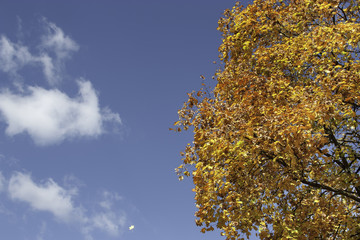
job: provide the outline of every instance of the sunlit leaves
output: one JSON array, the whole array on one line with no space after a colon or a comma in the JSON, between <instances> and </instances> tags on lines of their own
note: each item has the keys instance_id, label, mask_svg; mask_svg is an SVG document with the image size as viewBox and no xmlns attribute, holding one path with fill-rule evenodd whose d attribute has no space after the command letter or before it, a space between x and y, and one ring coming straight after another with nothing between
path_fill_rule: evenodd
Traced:
<instances>
[{"instance_id":1,"label":"sunlit leaves","mask_svg":"<svg viewBox=\"0 0 360 240\"><path fill-rule=\"evenodd\" d=\"M186 147L183 155L183 164L177 170L180 177L192 175L195 186L194 190L197 207L196 223L204 232L219 228L227 239L241 239L250 235L251 231L257 231L260 239L360 239L360 218L360 105L360 7L359 1L323 0L256 0L244 9L238 4L231 10L227 10L219 22L219 29L222 33L223 41L219 49L220 58L224 65L216 74L217 84L212 92L203 90L189 94L188 100L179 112L180 119L176 124L178 130L191 128L194 132L194 141Z\"/></svg>"}]
</instances>

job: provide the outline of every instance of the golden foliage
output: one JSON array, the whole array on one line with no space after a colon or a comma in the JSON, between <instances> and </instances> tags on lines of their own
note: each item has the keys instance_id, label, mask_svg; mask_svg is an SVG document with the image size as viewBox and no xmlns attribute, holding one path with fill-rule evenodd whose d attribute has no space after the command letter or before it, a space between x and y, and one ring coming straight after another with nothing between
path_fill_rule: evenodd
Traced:
<instances>
[{"instance_id":1,"label":"golden foliage","mask_svg":"<svg viewBox=\"0 0 360 240\"><path fill-rule=\"evenodd\" d=\"M189 99L179 112L180 120L175 124L186 131L190 126L194 131L194 141L185 148L183 163L177 170L180 177L193 175L195 198L198 209L196 213L196 224L203 227L202 233L219 227L227 239L241 239L256 230L261 239L360 239L360 130L359 122L360 106L360 5L358 0L256 0L245 8L238 4L231 10L227 10L219 22L219 29L223 35L223 41L219 49L220 57L224 67L216 73L217 83L211 95L204 90L189 94Z\"/></svg>"}]
</instances>

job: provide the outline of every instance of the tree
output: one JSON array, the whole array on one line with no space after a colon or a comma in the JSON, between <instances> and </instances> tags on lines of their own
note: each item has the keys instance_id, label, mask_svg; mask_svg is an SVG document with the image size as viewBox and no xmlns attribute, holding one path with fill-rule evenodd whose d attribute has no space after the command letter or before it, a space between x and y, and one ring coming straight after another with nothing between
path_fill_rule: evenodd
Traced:
<instances>
[{"instance_id":1,"label":"tree","mask_svg":"<svg viewBox=\"0 0 360 240\"><path fill-rule=\"evenodd\" d=\"M219 50L223 65L216 74L216 85L211 92L203 90L191 93L187 101L179 112L178 130L194 129L193 143L188 144L183 155L183 163L177 170L180 176L192 176L197 207L196 224L203 227L202 233L219 227L227 239L242 239L255 230L261 239L360 239L360 127L359 123L360 107L360 5L358 0L256 0L245 8L237 3L233 9L225 11L224 17L219 20L219 28L224 38Z\"/></svg>"}]
</instances>

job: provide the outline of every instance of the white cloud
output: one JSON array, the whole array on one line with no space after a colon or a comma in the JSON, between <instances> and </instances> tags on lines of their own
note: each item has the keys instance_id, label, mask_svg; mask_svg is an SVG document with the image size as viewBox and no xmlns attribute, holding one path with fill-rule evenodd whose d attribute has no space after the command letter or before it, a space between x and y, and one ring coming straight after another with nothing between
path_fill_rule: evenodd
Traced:
<instances>
[{"instance_id":1,"label":"white cloud","mask_svg":"<svg viewBox=\"0 0 360 240\"><path fill-rule=\"evenodd\" d=\"M11 136L27 132L38 145L47 145L62 142L65 138L84 137L95 137L104 132L104 123L108 121L114 122L120 125L121 121L119 115L111 112L107 108L103 112L99 107L98 98L90 82L83 80L78 81L79 89L78 97L72 98L56 89L47 90L40 87L29 87L29 95L15 94L9 91L4 91L0 93L0 111L7 124L6 133Z\"/></svg>"},{"instance_id":2,"label":"white cloud","mask_svg":"<svg viewBox=\"0 0 360 240\"><path fill-rule=\"evenodd\" d=\"M26 86L14 80L14 85L21 93L15 93L8 90L0 90L0 111L3 120L7 123L6 134L12 136L22 133L28 133L37 145L46 145L59 143L68 138L85 137L95 137L105 132L104 123L114 123L115 132L121 121L118 114L105 107L100 109L98 102L98 98L90 82L82 79L77 81L79 86L79 93L74 99L57 89L47 89L36 86ZM62 80L62 70L64 66L64 60L68 59L72 53L79 49L78 44L68 36L57 26L43 18L46 32L41 38L36 54L32 54L27 46L17 43L12 42L5 36L0 36L0 71L7 73L13 78L17 78L21 69L26 66L37 67L41 67L45 78L50 85L54 86Z\"/></svg>"},{"instance_id":3,"label":"white cloud","mask_svg":"<svg viewBox=\"0 0 360 240\"><path fill-rule=\"evenodd\" d=\"M111 236L115 237L121 235L125 230L128 222L126 214L113 206L115 202L120 200L121 198L118 194L107 191L103 191L103 200L108 201L109 205L106 207L99 210L90 211L84 208L80 205L76 205L74 199L74 198L78 196L73 194L73 189L65 189L51 179L49 179L40 184L34 182L29 174L26 173L16 172L10 178L7 190L11 200L24 202L30 205L34 211L42 211L51 213L58 220L64 223L71 224L78 227L86 239L92 239L92 233L97 230L104 232ZM38 238L41 240L47 226L43 226Z\"/></svg>"},{"instance_id":4,"label":"white cloud","mask_svg":"<svg viewBox=\"0 0 360 240\"><path fill-rule=\"evenodd\" d=\"M50 212L56 216L60 220L68 221L71 217L75 210L72 203L71 196L66 190L61 187L51 179L47 180L44 184L38 185L31 179L30 175L18 172L13 175L10 179L8 189L11 199L22 201L27 203L35 210L46 211Z\"/></svg>"}]
</instances>

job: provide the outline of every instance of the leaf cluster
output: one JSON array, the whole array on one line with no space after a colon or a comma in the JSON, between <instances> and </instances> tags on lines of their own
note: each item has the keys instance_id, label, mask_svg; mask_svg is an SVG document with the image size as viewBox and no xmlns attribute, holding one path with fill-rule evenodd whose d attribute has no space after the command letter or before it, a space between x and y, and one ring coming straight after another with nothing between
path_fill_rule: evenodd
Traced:
<instances>
[{"instance_id":1,"label":"leaf cluster","mask_svg":"<svg viewBox=\"0 0 360 240\"><path fill-rule=\"evenodd\" d=\"M260 239L360 239L360 61L360 1L349 0L256 0L245 8L237 3L232 10L227 10L219 21L218 30L222 32L223 40L219 50L224 67L216 73L217 83L212 93L208 94L203 90L189 94L188 100L179 112L178 127L187 130L190 126L194 132L194 141L185 148L183 163L177 170L180 175L192 176L195 186L194 190L197 207L196 222L204 232L219 228L227 239L242 239L256 229Z\"/></svg>"}]
</instances>

